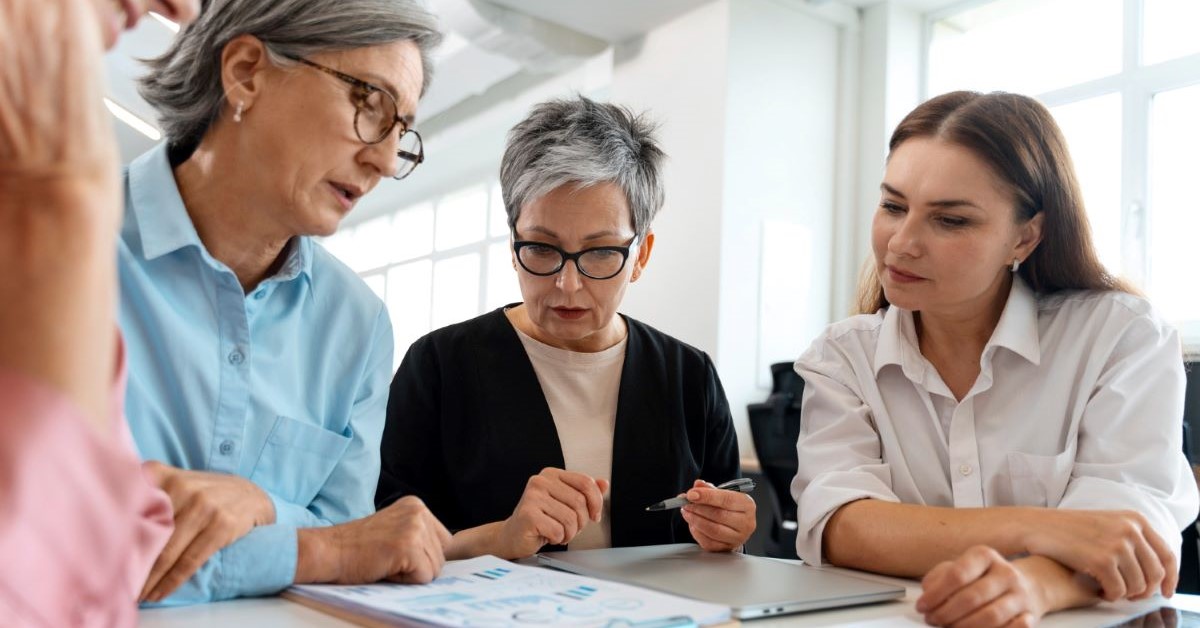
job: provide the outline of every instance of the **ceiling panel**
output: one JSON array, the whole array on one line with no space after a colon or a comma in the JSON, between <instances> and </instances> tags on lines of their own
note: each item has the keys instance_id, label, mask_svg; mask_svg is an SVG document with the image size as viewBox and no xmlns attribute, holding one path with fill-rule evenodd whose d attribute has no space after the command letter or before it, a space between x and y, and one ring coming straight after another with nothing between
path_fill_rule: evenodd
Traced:
<instances>
[{"instance_id":1,"label":"ceiling panel","mask_svg":"<svg viewBox=\"0 0 1200 628\"><path fill-rule=\"evenodd\" d=\"M593 0L485 0L492 3L523 12L609 42L621 42L649 31L683 14L706 4L712 0L607 0L600 2Z\"/></svg>"}]
</instances>

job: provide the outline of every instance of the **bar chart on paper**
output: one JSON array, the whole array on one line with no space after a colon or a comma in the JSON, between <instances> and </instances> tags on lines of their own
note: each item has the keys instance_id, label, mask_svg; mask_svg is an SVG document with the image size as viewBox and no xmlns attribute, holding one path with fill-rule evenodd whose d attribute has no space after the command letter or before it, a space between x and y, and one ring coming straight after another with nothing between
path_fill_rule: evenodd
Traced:
<instances>
[{"instance_id":1,"label":"bar chart on paper","mask_svg":"<svg viewBox=\"0 0 1200 628\"><path fill-rule=\"evenodd\" d=\"M731 617L729 608L621 584L541 568L522 566L489 556L447 563L441 577L426 585L377 584L352 586L322 585L294 586L289 591L294 595L378 622L411 625L415 622L438 626L506 627L543 626L664 628L668 626L704 625L726 621Z\"/></svg>"}]
</instances>

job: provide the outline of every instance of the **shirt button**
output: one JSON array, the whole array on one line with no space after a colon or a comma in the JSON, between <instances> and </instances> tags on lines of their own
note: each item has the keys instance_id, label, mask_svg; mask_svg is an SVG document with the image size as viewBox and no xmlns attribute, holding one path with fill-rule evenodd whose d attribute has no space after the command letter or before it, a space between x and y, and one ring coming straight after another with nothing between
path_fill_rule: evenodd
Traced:
<instances>
[{"instance_id":1,"label":"shirt button","mask_svg":"<svg viewBox=\"0 0 1200 628\"><path fill-rule=\"evenodd\" d=\"M964 476L968 476L972 473L973 469L971 465L967 464L962 464L959 468L960 473Z\"/></svg>"},{"instance_id":2,"label":"shirt button","mask_svg":"<svg viewBox=\"0 0 1200 628\"><path fill-rule=\"evenodd\" d=\"M261 289L252 294L255 300L261 300L266 297L265 290Z\"/></svg>"},{"instance_id":3,"label":"shirt button","mask_svg":"<svg viewBox=\"0 0 1200 628\"><path fill-rule=\"evenodd\" d=\"M219 449L220 453L227 456L231 454L234 448L234 443L230 440L225 440L220 444Z\"/></svg>"},{"instance_id":4,"label":"shirt button","mask_svg":"<svg viewBox=\"0 0 1200 628\"><path fill-rule=\"evenodd\" d=\"M244 359L243 353L239 350L236 349L228 355L228 360L231 364L238 365L242 363Z\"/></svg>"}]
</instances>

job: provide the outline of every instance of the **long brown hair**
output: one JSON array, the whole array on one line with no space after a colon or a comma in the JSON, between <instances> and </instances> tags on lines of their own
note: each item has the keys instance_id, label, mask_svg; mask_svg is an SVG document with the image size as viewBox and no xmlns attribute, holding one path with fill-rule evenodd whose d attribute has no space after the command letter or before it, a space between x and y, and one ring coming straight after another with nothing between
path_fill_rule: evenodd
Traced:
<instances>
[{"instance_id":1,"label":"long brown hair","mask_svg":"<svg viewBox=\"0 0 1200 628\"><path fill-rule=\"evenodd\" d=\"M916 107L899 125L889 141L889 156L906 140L929 136L966 148L989 165L993 173L1011 189L1017 206L1017 221L1022 223L1043 212L1042 241L1019 268L1019 275L1038 293L1048 294L1063 290L1115 290L1137 294L1137 290L1105 269L1096 254L1078 180L1063 136L1049 111L1042 104L1027 96L1001 92L987 93L960 91L940 95ZM869 262L860 277L857 313L873 313L888 305L874 264Z\"/></svg>"}]
</instances>

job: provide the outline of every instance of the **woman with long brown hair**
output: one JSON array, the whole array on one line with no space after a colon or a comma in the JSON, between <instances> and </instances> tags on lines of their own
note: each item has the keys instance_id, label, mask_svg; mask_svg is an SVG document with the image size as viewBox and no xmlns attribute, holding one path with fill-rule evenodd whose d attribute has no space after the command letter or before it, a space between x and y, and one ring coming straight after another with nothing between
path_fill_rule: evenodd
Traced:
<instances>
[{"instance_id":1,"label":"woman with long brown hair","mask_svg":"<svg viewBox=\"0 0 1200 628\"><path fill-rule=\"evenodd\" d=\"M1176 585L1180 530L1196 517L1198 492L1180 448L1184 381L1179 337L1137 292L1104 270L1094 250L1080 192L1063 136L1044 105L1016 94L957 92L933 98L909 114L894 132L871 234L874 262L863 279L858 315L831 326L795 364L805 382L798 473L792 487L799 511L798 554L806 560L925 580L917 608L935 625L1030 625L1048 612L1105 600L1171 595Z\"/></svg>"}]
</instances>

